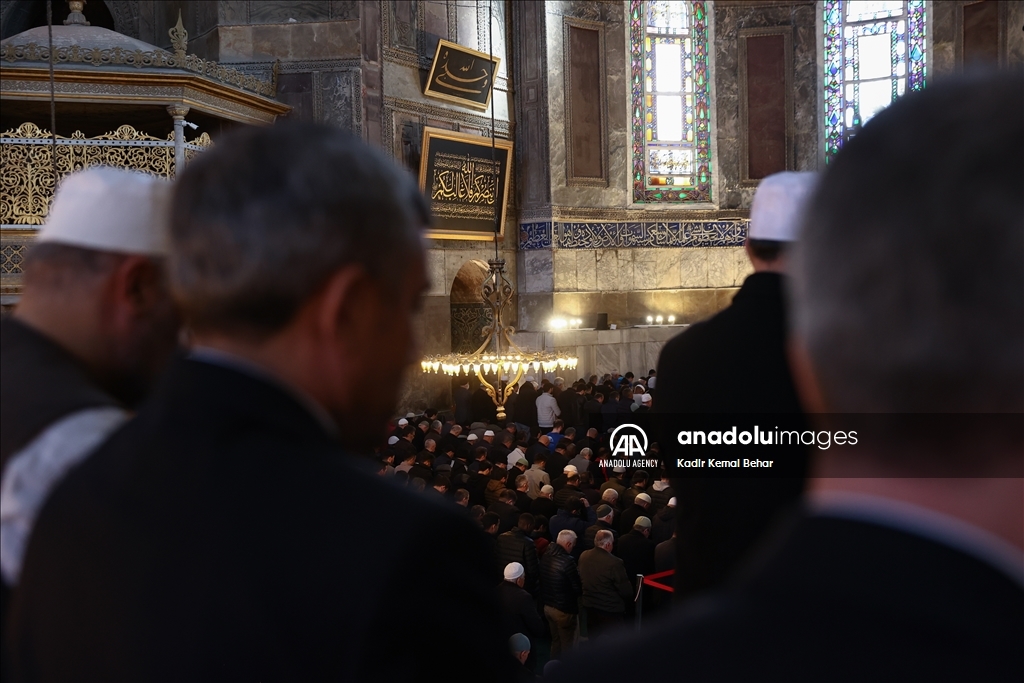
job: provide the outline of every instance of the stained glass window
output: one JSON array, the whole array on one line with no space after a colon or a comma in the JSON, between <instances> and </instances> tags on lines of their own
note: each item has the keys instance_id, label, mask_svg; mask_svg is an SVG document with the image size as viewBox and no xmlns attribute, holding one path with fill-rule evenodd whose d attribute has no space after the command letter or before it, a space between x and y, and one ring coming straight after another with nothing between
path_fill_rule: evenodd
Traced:
<instances>
[{"instance_id":1,"label":"stained glass window","mask_svg":"<svg viewBox=\"0 0 1024 683\"><path fill-rule=\"evenodd\" d=\"M677 0L657 1L630 0L633 169L633 197L635 202L711 202L710 88L708 61L708 20L709 2Z\"/></svg>"},{"instance_id":2,"label":"stained glass window","mask_svg":"<svg viewBox=\"0 0 1024 683\"><path fill-rule=\"evenodd\" d=\"M924 88L926 71L926 0L825 0L823 4L824 32L824 79L825 153L827 162L838 152L844 141L853 135L871 118L907 90L918 90Z\"/></svg>"}]
</instances>

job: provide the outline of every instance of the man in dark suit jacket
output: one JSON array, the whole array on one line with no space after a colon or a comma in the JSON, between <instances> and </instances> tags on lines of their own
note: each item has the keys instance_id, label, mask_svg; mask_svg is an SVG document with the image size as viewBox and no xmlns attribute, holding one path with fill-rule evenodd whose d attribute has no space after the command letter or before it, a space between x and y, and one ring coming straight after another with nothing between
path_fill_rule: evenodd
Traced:
<instances>
[{"instance_id":1,"label":"man in dark suit jacket","mask_svg":"<svg viewBox=\"0 0 1024 683\"><path fill-rule=\"evenodd\" d=\"M849 140L827 170L803 220L804 230L793 263L796 377L810 411L843 415L821 425L835 429L845 422L864 426L851 449L820 451L805 505L772 531L761 550L722 590L681 608L665 622L566 661L552 680L1017 681L1024 679L1024 524L1020 441L1024 408L1024 229L1024 157L1010 151L1024 148L1024 93L1017 73L975 73L900 98ZM972 271L1002 285L994 291L980 283L963 287ZM968 219L972 240L960 237Z\"/></svg>"},{"instance_id":2,"label":"man in dark suit jacket","mask_svg":"<svg viewBox=\"0 0 1024 683\"><path fill-rule=\"evenodd\" d=\"M337 435L366 453L382 438L413 343L411 319L426 283L419 229L429 216L413 180L382 155L347 133L325 127L297 124L236 131L190 165L176 180L171 249L171 286L197 342L189 358L175 361L137 417L63 481L41 513L7 629L14 676L20 680L437 680L436 652L430 639L414 639L394 649L395 628L447 635L467 648L458 658L444 662L443 677L462 680L509 679L486 547L470 523L441 501L412 494L367 471L361 459L342 450ZM394 587L407 580L412 566L425 585L443 585L457 575L460 590L427 592L413 602ZM358 382L372 359L376 382ZM352 512L368 510L373 518L356 520Z\"/></svg>"},{"instance_id":3,"label":"man in dark suit jacket","mask_svg":"<svg viewBox=\"0 0 1024 683\"><path fill-rule=\"evenodd\" d=\"M707 413L720 415L782 413L799 416L802 411L787 359L787 313L784 298L786 253L798 229L795 218L783 225L759 212L751 223L746 249L755 272L748 276L729 307L708 320L691 326L667 343L659 356L656 413L673 416ZM689 477L673 481L674 495L678 496L678 563L674 599L679 600L720 585L769 527L776 515L796 502L804 487L802 472L807 460L798 463L801 475L793 478L730 480ZM794 174L794 195L785 199L795 216L814 181L813 174ZM669 460L682 455L672 438L662 439ZM761 448L761 454L771 458L771 449ZM793 427L801 430L801 419Z\"/></svg>"}]
</instances>

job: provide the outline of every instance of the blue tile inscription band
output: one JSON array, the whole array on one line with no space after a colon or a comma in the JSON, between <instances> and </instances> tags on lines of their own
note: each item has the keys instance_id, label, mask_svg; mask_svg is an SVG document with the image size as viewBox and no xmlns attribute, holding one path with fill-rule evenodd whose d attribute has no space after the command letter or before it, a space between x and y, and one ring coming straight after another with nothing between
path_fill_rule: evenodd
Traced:
<instances>
[{"instance_id":1,"label":"blue tile inscription band","mask_svg":"<svg viewBox=\"0 0 1024 683\"><path fill-rule=\"evenodd\" d=\"M522 223L519 227L519 250L531 250L555 248L567 249L648 248L716 247L742 246L746 235L748 220L726 220L721 221L669 222L569 222L555 221Z\"/></svg>"}]
</instances>

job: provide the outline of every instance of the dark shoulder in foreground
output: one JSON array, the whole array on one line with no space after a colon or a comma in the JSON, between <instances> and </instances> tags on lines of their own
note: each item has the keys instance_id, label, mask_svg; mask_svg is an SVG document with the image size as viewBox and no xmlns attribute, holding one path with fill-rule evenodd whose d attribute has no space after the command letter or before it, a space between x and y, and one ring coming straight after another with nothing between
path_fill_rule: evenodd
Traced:
<instances>
[{"instance_id":1,"label":"dark shoulder in foreground","mask_svg":"<svg viewBox=\"0 0 1024 683\"><path fill-rule=\"evenodd\" d=\"M25 679L304 680L339 678L366 680L425 680L437 673L433 639L416 637L395 648L397 631L444 634L465 646L465 654L446 667L451 680L467 680L480 675L505 680L507 656L500 632L487 552L481 533L456 511L368 473L331 441L307 411L277 388L217 369L185 367L176 387L165 388L126 427L63 481L38 519L11 623L17 671ZM402 589L413 582L431 588L413 595ZM175 393L195 380L208 390L186 386L188 401ZM450 584L458 576L457 590L434 590Z\"/></svg>"},{"instance_id":2,"label":"dark shoulder in foreground","mask_svg":"<svg viewBox=\"0 0 1024 683\"><path fill-rule=\"evenodd\" d=\"M930 681L1020 681L1024 676L1024 589L1001 572L960 551L897 530L859 522L825 518L803 518L769 554L759 558L726 591L690 601L669 618L647 624L640 632L625 629L588 644L556 670L554 681Z\"/></svg>"}]
</instances>

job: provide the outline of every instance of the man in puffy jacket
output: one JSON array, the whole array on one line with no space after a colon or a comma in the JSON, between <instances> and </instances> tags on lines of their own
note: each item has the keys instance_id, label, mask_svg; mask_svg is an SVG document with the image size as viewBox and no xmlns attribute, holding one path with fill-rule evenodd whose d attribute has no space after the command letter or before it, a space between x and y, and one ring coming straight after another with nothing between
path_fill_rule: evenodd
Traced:
<instances>
[{"instance_id":1,"label":"man in puffy jacket","mask_svg":"<svg viewBox=\"0 0 1024 683\"><path fill-rule=\"evenodd\" d=\"M550 627L551 635L551 658L556 659L575 644L578 630L578 601L583 592L582 582L575 560L571 554L576 543L577 537L576 533L570 530L563 530L556 536L556 543L549 546L541 561L541 599L544 605L544 613Z\"/></svg>"}]
</instances>

